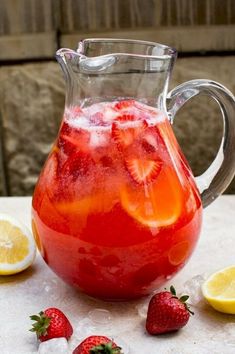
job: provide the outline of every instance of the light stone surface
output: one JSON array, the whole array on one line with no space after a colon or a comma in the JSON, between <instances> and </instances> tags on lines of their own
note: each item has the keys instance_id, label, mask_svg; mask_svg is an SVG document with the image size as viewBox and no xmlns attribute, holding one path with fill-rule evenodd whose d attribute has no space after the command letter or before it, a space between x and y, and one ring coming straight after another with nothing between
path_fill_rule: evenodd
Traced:
<instances>
[{"instance_id":1,"label":"light stone surface","mask_svg":"<svg viewBox=\"0 0 235 354\"><path fill-rule=\"evenodd\" d=\"M71 352L86 335L103 334L110 336L117 342L125 348L124 354L174 354L235 354L235 317L219 313L214 310L202 299L192 307L195 313L185 328L176 333L162 336L150 336L146 334L144 314L148 302L147 298L132 302L108 303L96 300L78 292L68 286L53 274L38 255L34 265L26 271L14 276L0 277L1 290L0 295L1 320L0 325L0 342L1 354L37 354L38 344L34 334L28 331L31 325L29 315L36 313L50 306L60 307L66 314L74 326L74 334L69 342ZM213 272L224 267L234 264L235 202L235 196L222 196L204 211L204 224L200 240L191 259L184 269L171 281L179 291L184 290L184 283L193 279L200 280L199 274L204 277ZM0 212L8 212L30 226L30 214L31 198L17 198L0 198ZM99 315L99 321L94 321L94 309L104 309L110 312L112 320L112 326L107 320L107 311L103 324Z\"/></svg>"}]
</instances>

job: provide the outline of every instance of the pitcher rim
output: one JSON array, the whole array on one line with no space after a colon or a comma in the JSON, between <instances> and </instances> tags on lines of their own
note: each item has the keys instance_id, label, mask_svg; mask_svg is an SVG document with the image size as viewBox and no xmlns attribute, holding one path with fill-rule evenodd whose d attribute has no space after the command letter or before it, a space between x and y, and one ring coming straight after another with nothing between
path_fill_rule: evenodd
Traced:
<instances>
[{"instance_id":1,"label":"pitcher rim","mask_svg":"<svg viewBox=\"0 0 235 354\"><path fill-rule=\"evenodd\" d=\"M87 38L83 39L78 42L78 48L75 50L67 48L61 48L56 51L56 56L63 56L68 53L80 56L89 59L104 57L112 55L116 55L138 57L158 59L166 59L173 58L177 56L177 50L174 48L164 44L156 42L133 39L110 38L97 37L97 38L91 37L93 38ZM169 52L167 54L157 55L143 54L123 52L111 52L107 54L104 54L96 56L86 56L84 53L84 46L85 42L120 42L138 44L149 45L155 47L159 47Z\"/></svg>"}]
</instances>

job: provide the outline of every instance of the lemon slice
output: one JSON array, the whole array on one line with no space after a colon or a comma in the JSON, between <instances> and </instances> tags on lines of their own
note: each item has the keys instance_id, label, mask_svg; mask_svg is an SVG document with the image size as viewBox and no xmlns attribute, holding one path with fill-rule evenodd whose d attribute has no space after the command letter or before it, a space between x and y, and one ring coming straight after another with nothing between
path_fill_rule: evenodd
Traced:
<instances>
[{"instance_id":1,"label":"lemon slice","mask_svg":"<svg viewBox=\"0 0 235 354\"><path fill-rule=\"evenodd\" d=\"M166 166L160 173L154 182L154 183L142 186L134 187L130 185L123 185L120 189L121 203L124 210L132 217L143 225L151 228L160 227L165 227L174 224L180 216L182 208L182 203L183 191L177 176L173 169Z\"/></svg>"},{"instance_id":2,"label":"lemon slice","mask_svg":"<svg viewBox=\"0 0 235 354\"><path fill-rule=\"evenodd\" d=\"M17 220L11 216L6 214L1 213L0 216L0 275L8 275L17 273L22 271L31 265L35 257L36 253L36 246L32 235L28 229Z\"/></svg>"},{"instance_id":3,"label":"lemon slice","mask_svg":"<svg viewBox=\"0 0 235 354\"><path fill-rule=\"evenodd\" d=\"M225 313L231 314L235 314L235 265L221 270L213 274L203 283L202 287L202 291L203 295L208 302L212 307L218 311Z\"/></svg>"}]
</instances>

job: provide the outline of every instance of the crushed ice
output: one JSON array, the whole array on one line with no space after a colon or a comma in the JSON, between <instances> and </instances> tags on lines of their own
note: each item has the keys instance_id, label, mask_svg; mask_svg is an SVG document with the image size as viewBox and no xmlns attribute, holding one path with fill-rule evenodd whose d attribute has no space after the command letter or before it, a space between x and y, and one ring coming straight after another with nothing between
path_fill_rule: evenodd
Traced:
<instances>
[{"instance_id":1,"label":"crushed ice","mask_svg":"<svg viewBox=\"0 0 235 354\"><path fill-rule=\"evenodd\" d=\"M42 342L41 342L38 349L38 354L69 354L69 348L67 340L64 338L55 338Z\"/></svg>"}]
</instances>

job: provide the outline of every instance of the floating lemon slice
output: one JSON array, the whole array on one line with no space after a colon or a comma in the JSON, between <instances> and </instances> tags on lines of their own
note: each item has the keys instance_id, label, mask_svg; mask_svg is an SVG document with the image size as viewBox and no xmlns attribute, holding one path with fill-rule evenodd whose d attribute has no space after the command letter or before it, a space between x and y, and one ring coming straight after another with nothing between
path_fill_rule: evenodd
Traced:
<instances>
[{"instance_id":1,"label":"floating lemon slice","mask_svg":"<svg viewBox=\"0 0 235 354\"><path fill-rule=\"evenodd\" d=\"M0 214L0 275L8 275L17 273L22 271L31 265L35 257L36 253L36 248L34 240L32 235L29 230L16 219L6 214Z\"/></svg>"},{"instance_id":2,"label":"floating lemon slice","mask_svg":"<svg viewBox=\"0 0 235 354\"><path fill-rule=\"evenodd\" d=\"M202 292L205 298L212 307L218 311L225 313L231 314L235 314L235 265L221 270L213 274L203 283L202 288Z\"/></svg>"},{"instance_id":3,"label":"floating lemon slice","mask_svg":"<svg viewBox=\"0 0 235 354\"><path fill-rule=\"evenodd\" d=\"M152 185L151 184L144 186L139 186L135 188L130 185L123 186L120 190L121 201L123 209L131 216L142 224L149 227L162 227L174 224L180 216L182 208L182 201L183 191L177 176L173 169L166 167L160 173Z\"/></svg>"}]
</instances>

